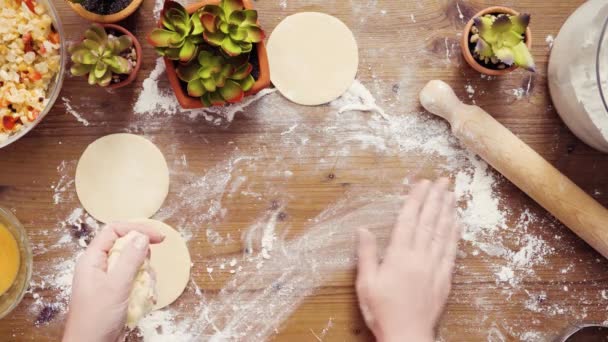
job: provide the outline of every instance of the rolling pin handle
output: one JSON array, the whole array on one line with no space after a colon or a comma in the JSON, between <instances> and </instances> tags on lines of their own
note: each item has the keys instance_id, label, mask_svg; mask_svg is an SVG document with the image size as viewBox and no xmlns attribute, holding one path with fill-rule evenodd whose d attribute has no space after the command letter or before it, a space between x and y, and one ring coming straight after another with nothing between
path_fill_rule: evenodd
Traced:
<instances>
[{"instance_id":1,"label":"rolling pin handle","mask_svg":"<svg viewBox=\"0 0 608 342\"><path fill-rule=\"evenodd\" d=\"M420 102L426 110L451 122L452 120L452 115L457 107L464 105L458 98L451 87L445 82L438 80L432 80L424 87L420 93Z\"/></svg>"}]
</instances>

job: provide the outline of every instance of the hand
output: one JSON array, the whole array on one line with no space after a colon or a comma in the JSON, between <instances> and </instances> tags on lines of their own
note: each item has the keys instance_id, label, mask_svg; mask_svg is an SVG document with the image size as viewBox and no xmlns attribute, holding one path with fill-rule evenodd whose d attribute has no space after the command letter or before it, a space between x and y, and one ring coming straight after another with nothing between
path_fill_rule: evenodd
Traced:
<instances>
[{"instance_id":1,"label":"hand","mask_svg":"<svg viewBox=\"0 0 608 342\"><path fill-rule=\"evenodd\" d=\"M360 304L365 321L380 342L405 341L434 341L434 328L442 313L451 288L452 273L454 268L458 242L461 236L461 227L457 220L454 194L448 191L448 179L442 179L434 183L424 181L416 185L410 193L401 212L393 232L382 264L378 263L375 236L366 230L360 230L359 257L357 288Z\"/></svg>"},{"instance_id":2,"label":"hand","mask_svg":"<svg viewBox=\"0 0 608 342\"><path fill-rule=\"evenodd\" d=\"M128 302L134 279L145 259L149 254L149 244L162 242L164 237L154 229L140 224L123 223L125 224L107 224L92 241L85 252L79 259L76 266L73 283L71 301L63 341L67 342L78 341L103 342L112 342L117 341L123 331L126 322ZM108 254L117 239L125 235L131 231L138 231L137 236L129 241L129 245L120 255L116 266L108 273L107 268Z\"/></svg>"}]
</instances>

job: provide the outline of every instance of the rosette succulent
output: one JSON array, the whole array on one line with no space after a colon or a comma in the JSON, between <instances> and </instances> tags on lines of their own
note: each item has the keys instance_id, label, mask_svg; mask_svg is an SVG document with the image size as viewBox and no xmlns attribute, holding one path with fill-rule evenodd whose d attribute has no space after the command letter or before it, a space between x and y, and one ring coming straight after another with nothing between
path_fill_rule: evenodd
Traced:
<instances>
[{"instance_id":1,"label":"rosette succulent","mask_svg":"<svg viewBox=\"0 0 608 342\"><path fill-rule=\"evenodd\" d=\"M133 40L127 35L122 35L117 37L107 34L104 28L98 24L93 24L90 28L85 31L85 39L81 42L70 47L69 51L71 55L71 59L74 63L70 70L73 76L83 76L88 74L88 83L92 85L97 84L101 86L107 86L111 83L113 74L131 74L133 67L127 58L121 56L121 54L128 53L133 46Z\"/></svg>"},{"instance_id":2,"label":"rosette succulent","mask_svg":"<svg viewBox=\"0 0 608 342\"><path fill-rule=\"evenodd\" d=\"M177 75L183 81L187 83L187 94L194 97L200 97L202 102L206 107L238 102L242 100L246 92L252 88L255 82L251 74L253 67L248 61L248 58L238 58L228 59L220 54L216 54L210 51L204 50L199 53L196 61L186 65L180 65L177 69Z\"/></svg>"},{"instance_id":3,"label":"rosette succulent","mask_svg":"<svg viewBox=\"0 0 608 342\"><path fill-rule=\"evenodd\" d=\"M254 43L258 43L263 40L265 36L264 32L257 23L258 17L257 11L244 9L243 0L222 0L219 5L206 5L199 11L200 19L204 28L203 36L205 41L212 46L220 47L223 52L230 56L237 56L241 54L251 52Z\"/></svg>"},{"instance_id":4,"label":"rosette succulent","mask_svg":"<svg viewBox=\"0 0 608 342\"><path fill-rule=\"evenodd\" d=\"M525 43L524 38L526 30L530 22L530 15L526 14L514 15L506 15L506 14L494 15L490 14L475 18L470 42L475 45L473 52L475 57L482 62L495 65L499 68L504 68L508 66L516 65L533 72L536 70L535 63L532 56Z\"/></svg>"},{"instance_id":5,"label":"rosette succulent","mask_svg":"<svg viewBox=\"0 0 608 342\"><path fill-rule=\"evenodd\" d=\"M183 63L187 63L195 58L199 49L199 45L204 42L202 34L203 28L199 15L195 14L189 15L186 9L180 4L174 1L166 1L161 16L162 28L156 28L148 35L148 40L156 49L159 54L173 60L178 60Z\"/></svg>"}]
</instances>

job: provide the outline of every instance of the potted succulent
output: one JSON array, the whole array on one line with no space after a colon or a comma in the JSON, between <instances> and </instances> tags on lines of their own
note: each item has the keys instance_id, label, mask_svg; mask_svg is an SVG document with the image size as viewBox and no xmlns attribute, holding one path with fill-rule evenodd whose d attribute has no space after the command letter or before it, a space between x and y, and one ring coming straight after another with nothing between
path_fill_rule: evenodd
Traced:
<instances>
[{"instance_id":1,"label":"potted succulent","mask_svg":"<svg viewBox=\"0 0 608 342\"><path fill-rule=\"evenodd\" d=\"M142 56L141 46L137 39L127 30L120 26L112 24L93 24L85 33L83 40L69 48L73 64L70 70L73 76L87 76L89 84L115 89L123 87L134 81L141 66Z\"/></svg>"},{"instance_id":2,"label":"potted succulent","mask_svg":"<svg viewBox=\"0 0 608 342\"><path fill-rule=\"evenodd\" d=\"M125 19L137 10L144 0L67 0L68 3L73 10L82 17L90 21L100 23L115 23Z\"/></svg>"},{"instance_id":3,"label":"potted succulent","mask_svg":"<svg viewBox=\"0 0 608 342\"><path fill-rule=\"evenodd\" d=\"M518 68L523 68L532 72L536 70L535 63L530 51L532 44L532 35L529 27L530 15L526 14L521 14L509 8L498 6L485 9L476 14L466 25L462 36L461 48L465 59L472 68L486 75L497 76L506 74Z\"/></svg>"},{"instance_id":4,"label":"potted succulent","mask_svg":"<svg viewBox=\"0 0 608 342\"><path fill-rule=\"evenodd\" d=\"M258 24L257 15L250 0L225 0L217 1L209 0L186 7L170 0L165 2L158 27L149 34L148 40L164 58L170 83L181 106L186 109L202 108L240 102L245 97L256 93L270 85L269 67L264 41L264 32Z\"/></svg>"}]
</instances>

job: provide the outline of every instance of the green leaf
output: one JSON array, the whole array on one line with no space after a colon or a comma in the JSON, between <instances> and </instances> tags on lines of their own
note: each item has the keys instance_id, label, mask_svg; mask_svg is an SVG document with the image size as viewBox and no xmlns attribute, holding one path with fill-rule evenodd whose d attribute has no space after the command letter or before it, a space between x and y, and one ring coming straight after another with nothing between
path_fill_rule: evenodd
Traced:
<instances>
[{"instance_id":1,"label":"green leaf","mask_svg":"<svg viewBox=\"0 0 608 342\"><path fill-rule=\"evenodd\" d=\"M209 99L209 93L207 93L201 97L201 101L205 108L206 107L211 107L212 105Z\"/></svg>"},{"instance_id":2,"label":"green leaf","mask_svg":"<svg viewBox=\"0 0 608 342\"><path fill-rule=\"evenodd\" d=\"M206 13L213 15L215 17L221 18L223 19L224 12L222 8L220 6L216 5L206 5L199 11L203 14L207 14Z\"/></svg>"},{"instance_id":3,"label":"green leaf","mask_svg":"<svg viewBox=\"0 0 608 342\"><path fill-rule=\"evenodd\" d=\"M243 42L239 43L239 45L241 48L243 54L247 54L251 52L253 47L252 43L248 42Z\"/></svg>"},{"instance_id":4,"label":"green leaf","mask_svg":"<svg viewBox=\"0 0 608 342\"><path fill-rule=\"evenodd\" d=\"M119 56L115 56L111 57L103 58L103 62L108 65L109 69L114 73L119 74L128 74L131 72L132 68L131 64L129 63L127 59L124 58Z\"/></svg>"},{"instance_id":5,"label":"green leaf","mask_svg":"<svg viewBox=\"0 0 608 342\"><path fill-rule=\"evenodd\" d=\"M497 33L492 28L493 22L490 16L483 16L482 17L478 17L474 19L474 25L478 28L481 38L488 43L491 44L495 43L497 39Z\"/></svg>"},{"instance_id":6,"label":"green leaf","mask_svg":"<svg viewBox=\"0 0 608 342\"><path fill-rule=\"evenodd\" d=\"M244 96L244 93L239 83L231 80L227 80L224 87L220 88L219 91L223 99L230 103L235 103L241 101Z\"/></svg>"},{"instance_id":7,"label":"green leaf","mask_svg":"<svg viewBox=\"0 0 608 342\"><path fill-rule=\"evenodd\" d=\"M191 63L187 65L181 65L177 68L176 73L179 78L183 81L185 82L189 82L191 81L199 78L197 72L199 68L199 65L195 63Z\"/></svg>"},{"instance_id":8,"label":"green leaf","mask_svg":"<svg viewBox=\"0 0 608 342\"><path fill-rule=\"evenodd\" d=\"M177 43L179 43L182 38L179 34L175 32L157 28L152 31L148 37L151 44L156 47L167 47L175 45Z\"/></svg>"},{"instance_id":9,"label":"green leaf","mask_svg":"<svg viewBox=\"0 0 608 342\"><path fill-rule=\"evenodd\" d=\"M246 78L240 81L241 88L246 92L250 90L254 85L256 81L255 80L252 75L248 75Z\"/></svg>"},{"instance_id":10,"label":"green leaf","mask_svg":"<svg viewBox=\"0 0 608 342\"><path fill-rule=\"evenodd\" d=\"M188 83L187 87L187 91L190 96L196 97L203 96L206 92L200 80L201 79L196 79L189 82Z\"/></svg>"},{"instance_id":11,"label":"green leaf","mask_svg":"<svg viewBox=\"0 0 608 342\"><path fill-rule=\"evenodd\" d=\"M93 40L101 44L107 40L107 34L105 30L101 25L97 24L92 24L90 28L85 31L85 38Z\"/></svg>"},{"instance_id":12,"label":"green leaf","mask_svg":"<svg viewBox=\"0 0 608 342\"><path fill-rule=\"evenodd\" d=\"M217 87L214 79L210 78L206 78L208 79L201 79L201 82L206 90L209 92L213 92L216 91Z\"/></svg>"},{"instance_id":13,"label":"green leaf","mask_svg":"<svg viewBox=\"0 0 608 342\"><path fill-rule=\"evenodd\" d=\"M81 44L89 50L99 52L101 52L102 45L96 41L91 39L84 39L84 40Z\"/></svg>"},{"instance_id":14,"label":"green leaf","mask_svg":"<svg viewBox=\"0 0 608 342\"><path fill-rule=\"evenodd\" d=\"M109 44L112 51L115 55L118 55L125 51L133 46L133 42L130 36L126 35L123 35L116 38L110 39L108 40Z\"/></svg>"},{"instance_id":15,"label":"green leaf","mask_svg":"<svg viewBox=\"0 0 608 342\"><path fill-rule=\"evenodd\" d=\"M495 54L494 53L491 46L486 42L483 39L479 38L476 44L474 52L483 57L491 57Z\"/></svg>"},{"instance_id":16,"label":"green leaf","mask_svg":"<svg viewBox=\"0 0 608 342\"><path fill-rule=\"evenodd\" d=\"M97 63L98 57L94 55L91 51L83 47L83 48L77 50L72 53L71 60L76 63L84 64L93 65Z\"/></svg>"},{"instance_id":17,"label":"green leaf","mask_svg":"<svg viewBox=\"0 0 608 342\"><path fill-rule=\"evenodd\" d=\"M185 63L187 63L194 59L198 50L198 47L189 40L186 40L186 41L180 50L179 54L179 58L180 62Z\"/></svg>"},{"instance_id":18,"label":"green leaf","mask_svg":"<svg viewBox=\"0 0 608 342\"><path fill-rule=\"evenodd\" d=\"M102 61L98 61L94 69L95 76L96 78L100 78L103 77L108 69L108 66L104 63Z\"/></svg>"},{"instance_id":19,"label":"green leaf","mask_svg":"<svg viewBox=\"0 0 608 342\"><path fill-rule=\"evenodd\" d=\"M198 56L198 61L201 66L207 66L211 65L214 55L211 52L204 50L200 52Z\"/></svg>"},{"instance_id":20,"label":"green leaf","mask_svg":"<svg viewBox=\"0 0 608 342\"><path fill-rule=\"evenodd\" d=\"M204 30L210 33L215 33L217 28L217 25L219 21L219 17L211 13L203 13L200 19L203 27L204 27Z\"/></svg>"},{"instance_id":21,"label":"green leaf","mask_svg":"<svg viewBox=\"0 0 608 342\"><path fill-rule=\"evenodd\" d=\"M230 78L234 80L242 80L249 76L252 70L253 70L253 66L249 63L247 63L238 68L232 75Z\"/></svg>"},{"instance_id":22,"label":"green leaf","mask_svg":"<svg viewBox=\"0 0 608 342\"><path fill-rule=\"evenodd\" d=\"M224 33L224 34L228 34L229 32L229 24L227 22L223 21L221 21L218 26L219 26L220 31Z\"/></svg>"},{"instance_id":23,"label":"green leaf","mask_svg":"<svg viewBox=\"0 0 608 342\"><path fill-rule=\"evenodd\" d=\"M110 70L106 70L106 73L100 78L98 78L98 84L103 87L108 86L110 83L112 79L112 73Z\"/></svg>"},{"instance_id":24,"label":"green leaf","mask_svg":"<svg viewBox=\"0 0 608 342\"><path fill-rule=\"evenodd\" d=\"M507 32L507 31L511 29L511 21L509 17L505 15L497 16L493 23L491 28L494 32L499 33Z\"/></svg>"},{"instance_id":25,"label":"green leaf","mask_svg":"<svg viewBox=\"0 0 608 342\"><path fill-rule=\"evenodd\" d=\"M91 71L88 75L88 81L89 85L94 85L98 83L98 79L96 78L94 73L92 72Z\"/></svg>"},{"instance_id":26,"label":"green leaf","mask_svg":"<svg viewBox=\"0 0 608 342\"><path fill-rule=\"evenodd\" d=\"M190 35L199 35L203 33L204 29L200 16L196 13L194 13L191 17L192 29L192 33L191 31Z\"/></svg>"},{"instance_id":27,"label":"green leaf","mask_svg":"<svg viewBox=\"0 0 608 342\"><path fill-rule=\"evenodd\" d=\"M230 37L232 40L239 41L244 41L247 37L247 29L243 28L236 27L232 28L231 29L230 33Z\"/></svg>"},{"instance_id":28,"label":"green leaf","mask_svg":"<svg viewBox=\"0 0 608 342\"><path fill-rule=\"evenodd\" d=\"M214 92L209 94L208 99L211 105L214 106L218 106L223 105L226 103L219 93L218 92Z\"/></svg>"},{"instance_id":29,"label":"green leaf","mask_svg":"<svg viewBox=\"0 0 608 342\"><path fill-rule=\"evenodd\" d=\"M242 11L238 10L240 11L234 11L229 17L228 23L233 25L240 26L246 19L246 14Z\"/></svg>"},{"instance_id":30,"label":"green leaf","mask_svg":"<svg viewBox=\"0 0 608 342\"><path fill-rule=\"evenodd\" d=\"M522 35L525 34L526 30L530 23L531 17L529 14L519 14L521 15L514 16L510 16L510 20L512 24L512 26L511 30Z\"/></svg>"},{"instance_id":31,"label":"green leaf","mask_svg":"<svg viewBox=\"0 0 608 342\"><path fill-rule=\"evenodd\" d=\"M222 0L221 5L226 17L226 18L230 18L232 12L239 10L241 10L245 7L242 0Z\"/></svg>"},{"instance_id":32,"label":"green leaf","mask_svg":"<svg viewBox=\"0 0 608 342\"><path fill-rule=\"evenodd\" d=\"M516 32L512 31L509 31L502 34L501 35L500 40L502 44L502 46L513 47L523 41L523 36L520 34Z\"/></svg>"},{"instance_id":33,"label":"green leaf","mask_svg":"<svg viewBox=\"0 0 608 342\"><path fill-rule=\"evenodd\" d=\"M514 57L515 64L532 72L536 71L535 63L533 57L524 42L520 42L519 44L512 48Z\"/></svg>"},{"instance_id":34,"label":"green leaf","mask_svg":"<svg viewBox=\"0 0 608 342\"><path fill-rule=\"evenodd\" d=\"M247 25L257 25L258 17L258 12L255 10L243 10L245 11L241 11L245 14L245 19L243 23Z\"/></svg>"},{"instance_id":35,"label":"green leaf","mask_svg":"<svg viewBox=\"0 0 608 342\"><path fill-rule=\"evenodd\" d=\"M226 36L225 34L219 31L218 31L214 33L209 32L205 32L204 31L203 36L206 42L213 46L221 46Z\"/></svg>"},{"instance_id":36,"label":"green leaf","mask_svg":"<svg viewBox=\"0 0 608 342\"><path fill-rule=\"evenodd\" d=\"M493 49L494 55L503 63L509 66L513 65L514 63L514 55L511 47L503 47L501 48Z\"/></svg>"},{"instance_id":37,"label":"green leaf","mask_svg":"<svg viewBox=\"0 0 608 342\"><path fill-rule=\"evenodd\" d=\"M263 30L260 28L256 26L250 26L248 27L247 28L247 41L252 43L256 43L260 42L265 38L265 34Z\"/></svg>"},{"instance_id":38,"label":"green leaf","mask_svg":"<svg viewBox=\"0 0 608 342\"><path fill-rule=\"evenodd\" d=\"M77 63L71 67L70 71L72 75L77 76L83 76L89 73L93 67L92 65L79 64Z\"/></svg>"},{"instance_id":39,"label":"green leaf","mask_svg":"<svg viewBox=\"0 0 608 342\"><path fill-rule=\"evenodd\" d=\"M180 48L169 48L165 50L165 57L172 60L179 60Z\"/></svg>"},{"instance_id":40,"label":"green leaf","mask_svg":"<svg viewBox=\"0 0 608 342\"><path fill-rule=\"evenodd\" d=\"M221 47L224 52L230 56L237 56L241 54L243 52L240 46L232 41L231 39L225 39L222 43Z\"/></svg>"}]
</instances>

